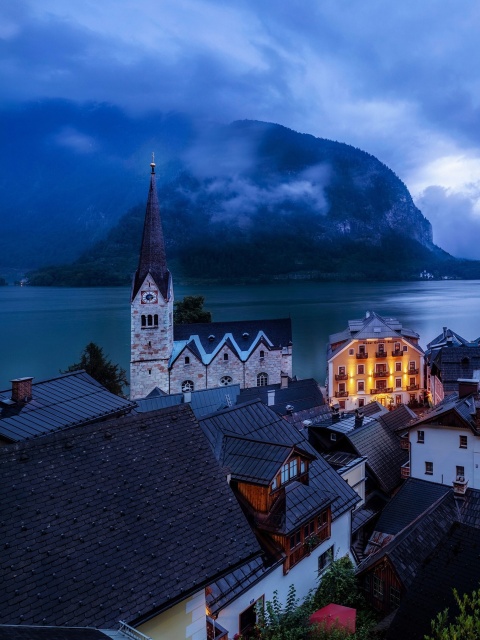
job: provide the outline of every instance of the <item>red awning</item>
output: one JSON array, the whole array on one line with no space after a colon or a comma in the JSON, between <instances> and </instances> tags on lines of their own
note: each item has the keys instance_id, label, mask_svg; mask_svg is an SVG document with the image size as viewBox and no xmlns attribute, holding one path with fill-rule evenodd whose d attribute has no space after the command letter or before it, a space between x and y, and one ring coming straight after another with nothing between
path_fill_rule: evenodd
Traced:
<instances>
[{"instance_id":1,"label":"red awning","mask_svg":"<svg viewBox=\"0 0 480 640\"><path fill-rule=\"evenodd\" d=\"M328 628L336 626L346 629L351 633L355 633L356 629L356 609L332 603L315 612L310 616L309 620L311 624L324 624Z\"/></svg>"}]
</instances>

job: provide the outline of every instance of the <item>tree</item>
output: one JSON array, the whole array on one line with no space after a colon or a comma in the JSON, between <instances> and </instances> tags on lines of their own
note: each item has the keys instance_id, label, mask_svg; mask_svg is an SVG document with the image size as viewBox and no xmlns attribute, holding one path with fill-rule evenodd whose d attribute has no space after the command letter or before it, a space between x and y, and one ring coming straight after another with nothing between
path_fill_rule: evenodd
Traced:
<instances>
[{"instance_id":1,"label":"tree","mask_svg":"<svg viewBox=\"0 0 480 640\"><path fill-rule=\"evenodd\" d=\"M353 563L347 555L332 562L321 578L321 582L314 596L315 607L320 608L332 603L350 607L358 607L362 599L360 593Z\"/></svg>"},{"instance_id":2,"label":"tree","mask_svg":"<svg viewBox=\"0 0 480 640\"><path fill-rule=\"evenodd\" d=\"M199 295L197 296L185 296L182 301L178 301L174 303L174 314L173 318L175 324L183 324L211 322L212 320L212 316L210 312L203 309L205 299L204 296Z\"/></svg>"},{"instance_id":3,"label":"tree","mask_svg":"<svg viewBox=\"0 0 480 640\"><path fill-rule=\"evenodd\" d=\"M102 348L91 341L82 352L80 361L71 365L61 373L66 373L83 369L96 380L112 393L119 395L123 395L123 387L129 385L126 375L126 371L117 364L113 364L104 353Z\"/></svg>"},{"instance_id":4,"label":"tree","mask_svg":"<svg viewBox=\"0 0 480 640\"><path fill-rule=\"evenodd\" d=\"M455 600L459 610L459 614L455 618L454 622L448 622L448 608L438 614L431 622L432 632L432 636L425 636L425 640L477 640L480 636L480 589L473 591L471 595L465 593L461 598L455 588L453 592Z\"/></svg>"}]
</instances>

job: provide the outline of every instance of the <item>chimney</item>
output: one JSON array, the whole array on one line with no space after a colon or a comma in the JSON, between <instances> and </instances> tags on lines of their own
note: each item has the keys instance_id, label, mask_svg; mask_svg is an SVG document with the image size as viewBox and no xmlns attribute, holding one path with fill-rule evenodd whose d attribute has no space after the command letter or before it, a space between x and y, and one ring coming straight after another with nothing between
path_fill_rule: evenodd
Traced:
<instances>
[{"instance_id":1,"label":"chimney","mask_svg":"<svg viewBox=\"0 0 480 640\"><path fill-rule=\"evenodd\" d=\"M32 398L32 383L33 377L25 377L11 380L12 386L12 401L19 403L24 403L29 402Z\"/></svg>"},{"instance_id":2,"label":"chimney","mask_svg":"<svg viewBox=\"0 0 480 640\"><path fill-rule=\"evenodd\" d=\"M289 388L288 387L288 374L281 372L281 389Z\"/></svg>"},{"instance_id":3,"label":"chimney","mask_svg":"<svg viewBox=\"0 0 480 640\"><path fill-rule=\"evenodd\" d=\"M479 381L475 379L458 379L458 388L459 398L463 398L478 392Z\"/></svg>"},{"instance_id":4,"label":"chimney","mask_svg":"<svg viewBox=\"0 0 480 640\"><path fill-rule=\"evenodd\" d=\"M267 391L267 398L268 396L267 405L269 406L273 406L275 403L275 389L273 389Z\"/></svg>"},{"instance_id":5,"label":"chimney","mask_svg":"<svg viewBox=\"0 0 480 640\"><path fill-rule=\"evenodd\" d=\"M354 428L359 428L363 425L363 421L364 417L362 413L357 409L355 411L355 423Z\"/></svg>"}]
</instances>

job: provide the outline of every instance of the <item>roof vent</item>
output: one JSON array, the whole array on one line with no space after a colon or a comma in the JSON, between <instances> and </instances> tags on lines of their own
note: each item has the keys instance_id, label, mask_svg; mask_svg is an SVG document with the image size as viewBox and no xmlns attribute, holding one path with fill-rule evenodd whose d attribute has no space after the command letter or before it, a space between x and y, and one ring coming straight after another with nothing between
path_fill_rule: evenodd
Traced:
<instances>
[{"instance_id":1,"label":"roof vent","mask_svg":"<svg viewBox=\"0 0 480 640\"><path fill-rule=\"evenodd\" d=\"M208 340L211 341L215 340L215 335L211 334L208 336Z\"/></svg>"}]
</instances>

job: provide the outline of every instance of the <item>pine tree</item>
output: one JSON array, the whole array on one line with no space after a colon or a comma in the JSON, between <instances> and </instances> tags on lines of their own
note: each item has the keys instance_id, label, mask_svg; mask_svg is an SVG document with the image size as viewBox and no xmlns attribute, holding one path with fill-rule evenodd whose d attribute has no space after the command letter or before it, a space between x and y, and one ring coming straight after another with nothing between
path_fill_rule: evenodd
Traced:
<instances>
[{"instance_id":1,"label":"pine tree","mask_svg":"<svg viewBox=\"0 0 480 640\"><path fill-rule=\"evenodd\" d=\"M117 364L113 364L104 353L102 348L91 341L82 352L80 361L69 366L63 373L66 373L79 370L84 370L113 394L119 395L123 395L123 388L129 385L126 375L126 371Z\"/></svg>"}]
</instances>

